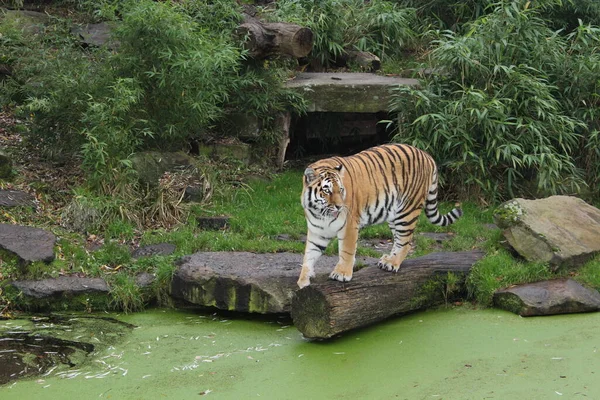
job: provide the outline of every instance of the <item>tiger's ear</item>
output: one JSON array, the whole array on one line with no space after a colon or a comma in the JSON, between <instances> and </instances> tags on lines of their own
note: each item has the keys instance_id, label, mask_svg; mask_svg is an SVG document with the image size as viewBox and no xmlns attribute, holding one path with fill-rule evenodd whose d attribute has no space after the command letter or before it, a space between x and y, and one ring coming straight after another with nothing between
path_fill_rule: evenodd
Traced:
<instances>
[{"instance_id":1,"label":"tiger's ear","mask_svg":"<svg viewBox=\"0 0 600 400\"><path fill-rule=\"evenodd\" d=\"M316 180L317 178L315 171L311 168L307 168L304 172L304 175L306 183L309 184Z\"/></svg>"},{"instance_id":2,"label":"tiger's ear","mask_svg":"<svg viewBox=\"0 0 600 400\"><path fill-rule=\"evenodd\" d=\"M345 168L341 164L333 168L336 170L337 170L341 178L342 177L344 176Z\"/></svg>"}]
</instances>

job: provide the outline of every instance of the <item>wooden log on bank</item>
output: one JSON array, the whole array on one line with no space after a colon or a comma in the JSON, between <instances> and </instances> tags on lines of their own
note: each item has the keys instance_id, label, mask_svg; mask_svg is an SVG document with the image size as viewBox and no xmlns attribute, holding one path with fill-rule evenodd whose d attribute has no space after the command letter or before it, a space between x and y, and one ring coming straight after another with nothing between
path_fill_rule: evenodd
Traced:
<instances>
[{"instance_id":1,"label":"wooden log on bank","mask_svg":"<svg viewBox=\"0 0 600 400\"><path fill-rule=\"evenodd\" d=\"M289 23L277 22L279 23L266 23L253 18L247 18L246 22L240 25L237 29L237 34L241 37L247 36L247 40L245 46L252 58L261 59L274 54L282 54L291 56L297 58L305 57L312 51L313 43L313 32L308 28Z\"/></svg>"},{"instance_id":2,"label":"wooden log on bank","mask_svg":"<svg viewBox=\"0 0 600 400\"><path fill-rule=\"evenodd\" d=\"M474 263L484 256L482 252L460 252L434 253L418 258L405 260L397 274L383 271L374 266L361 269L355 273L351 282L343 283L332 281L312 284L295 292L292 299L291 314L295 326L306 338L326 339L342 332L372 324L397 314L413 311L437 304L443 301L442 289L436 294L431 292L443 287L443 281L450 272L461 278L466 277ZM430 284L438 279L438 285Z\"/></svg>"}]
</instances>

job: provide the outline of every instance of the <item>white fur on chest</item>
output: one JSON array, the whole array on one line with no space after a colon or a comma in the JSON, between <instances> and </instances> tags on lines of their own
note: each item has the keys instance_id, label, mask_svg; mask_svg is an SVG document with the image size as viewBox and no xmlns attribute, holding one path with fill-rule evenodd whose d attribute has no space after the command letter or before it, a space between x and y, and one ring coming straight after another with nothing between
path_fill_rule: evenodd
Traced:
<instances>
[{"instance_id":1,"label":"white fur on chest","mask_svg":"<svg viewBox=\"0 0 600 400\"><path fill-rule=\"evenodd\" d=\"M308 230L315 234L324 238L332 238L337 236L338 234L346 224L347 211L342 210L337 218L326 216L321 217L323 218L316 218L311 215L310 212L305 212L308 228Z\"/></svg>"}]
</instances>

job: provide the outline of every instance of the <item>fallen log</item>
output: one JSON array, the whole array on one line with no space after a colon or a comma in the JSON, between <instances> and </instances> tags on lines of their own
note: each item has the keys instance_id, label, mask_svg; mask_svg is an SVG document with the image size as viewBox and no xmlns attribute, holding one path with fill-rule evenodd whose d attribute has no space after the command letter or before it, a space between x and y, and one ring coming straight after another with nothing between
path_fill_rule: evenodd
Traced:
<instances>
[{"instance_id":1,"label":"fallen log","mask_svg":"<svg viewBox=\"0 0 600 400\"><path fill-rule=\"evenodd\" d=\"M419 258L405 260L397 274L383 271L376 267L367 267L355 272L351 282L345 283L330 281L312 284L295 292L292 299L291 314L295 326L306 338L326 339L342 332L372 324L397 314L413 311L444 302L445 281L449 272L464 280L474 263L484 256L480 251L464 252L433 253Z\"/></svg>"},{"instance_id":2,"label":"fallen log","mask_svg":"<svg viewBox=\"0 0 600 400\"><path fill-rule=\"evenodd\" d=\"M247 21L239 26L236 33L241 37L247 37L245 47L248 51L250 56L256 59L261 59L274 54L283 54L298 58L305 57L312 51L313 41L313 32L308 28L289 23L266 23L253 19L247 19Z\"/></svg>"}]
</instances>

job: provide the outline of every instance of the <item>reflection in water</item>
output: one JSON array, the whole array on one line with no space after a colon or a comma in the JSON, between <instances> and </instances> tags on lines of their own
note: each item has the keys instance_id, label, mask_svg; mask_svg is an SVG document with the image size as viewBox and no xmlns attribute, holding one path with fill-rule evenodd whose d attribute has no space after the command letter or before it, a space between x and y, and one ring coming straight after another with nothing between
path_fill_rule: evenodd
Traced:
<instances>
[{"instance_id":1,"label":"reflection in water","mask_svg":"<svg viewBox=\"0 0 600 400\"><path fill-rule=\"evenodd\" d=\"M110 318L93 318L85 316L72 316L50 315L41 317L33 317L11 321L6 321L0 325L0 385L21 378L38 375L46 375L61 367L72 368L78 365L99 346L107 345L122 334L124 329L128 331L133 326Z\"/></svg>"}]
</instances>

